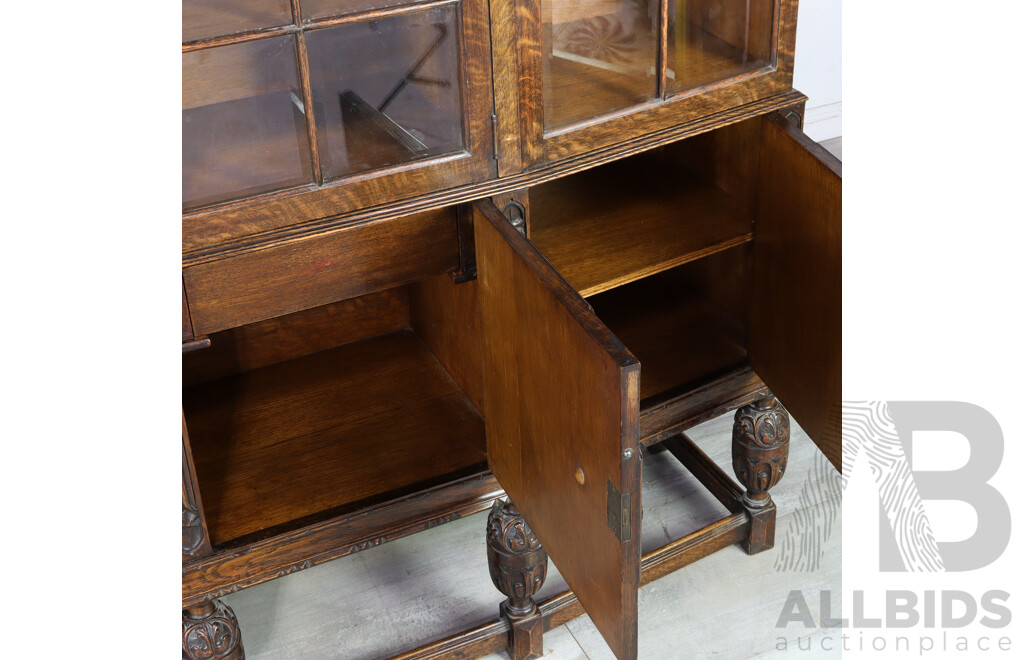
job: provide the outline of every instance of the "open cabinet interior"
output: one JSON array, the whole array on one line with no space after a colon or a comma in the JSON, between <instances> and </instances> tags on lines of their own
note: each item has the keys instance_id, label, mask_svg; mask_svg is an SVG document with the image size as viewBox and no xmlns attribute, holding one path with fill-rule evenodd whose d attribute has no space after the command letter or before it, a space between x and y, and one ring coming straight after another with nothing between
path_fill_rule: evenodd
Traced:
<instances>
[{"instance_id":1,"label":"open cabinet interior","mask_svg":"<svg viewBox=\"0 0 1024 660\"><path fill-rule=\"evenodd\" d=\"M759 159L760 123L756 120L727 127L538 186L530 190L530 237L541 253L594 310L598 317L641 363L640 395L642 412L748 366L747 352Z\"/></svg>"},{"instance_id":2,"label":"open cabinet interior","mask_svg":"<svg viewBox=\"0 0 1024 660\"><path fill-rule=\"evenodd\" d=\"M486 470L483 418L472 401L434 354L451 364L456 378L470 380L467 389L479 396L472 372L456 353L439 344L445 322L420 303L436 287L453 287L447 276L393 289L214 334L209 348L185 355L183 405L210 534L214 546L242 544L327 518L360 510Z\"/></svg>"}]
</instances>

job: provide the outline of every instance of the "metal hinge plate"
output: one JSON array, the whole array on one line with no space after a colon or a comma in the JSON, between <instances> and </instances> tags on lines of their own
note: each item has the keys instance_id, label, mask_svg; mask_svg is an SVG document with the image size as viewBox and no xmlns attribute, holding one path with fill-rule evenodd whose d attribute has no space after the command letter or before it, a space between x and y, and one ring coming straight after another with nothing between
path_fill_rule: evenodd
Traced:
<instances>
[{"instance_id":1,"label":"metal hinge plate","mask_svg":"<svg viewBox=\"0 0 1024 660\"><path fill-rule=\"evenodd\" d=\"M493 112L490 116L492 127L493 154L493 158L496 162L500 160L500 143L497 124L497 116Z\"/></svg>"},{"instance_id":2,"label":"metal hinge plate","mask_svg":"<svg viewBox=\"0 0 1024 660\"><path fill-rule=\"evenodd\" d=\"M607 507L608 525L622 543L630 540L631 517L630 504L630 493L621 494L611 481L607 479Z\"/></svg>"}]
</instances>

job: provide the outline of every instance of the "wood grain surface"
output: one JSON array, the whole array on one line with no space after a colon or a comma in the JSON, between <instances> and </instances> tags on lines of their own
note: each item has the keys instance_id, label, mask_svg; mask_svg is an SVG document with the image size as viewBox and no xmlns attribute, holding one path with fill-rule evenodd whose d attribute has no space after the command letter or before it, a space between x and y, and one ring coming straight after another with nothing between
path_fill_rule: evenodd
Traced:
<instances>
[{"instance_id":1,"label":"wood grain surface","mask_svg":"<svg viewBox=\"0 0 1024 660\"><path fill-rule=\"evenodd\" d=\"M449 275L438 275L410 285L410 299L412 326L455 382L485 418L483 389L482 342L480 331L477 280L456 284Z\"/></svg>"},{"instance_id":2,"label":"wood grain surface","mask_svg":"<svg viewBox=\"0 0 1024 660\"><path fill-rule=\"evenodd\" d=\"M585 301L559 276L532 244L519 234L489 200L475 204L475 229L484 356L488 454L490 468L521 511L619 659L636 658L637 601L640 549L640 455L636 436L639 407L639 363L590 311ZM608 483L631 497L630 539L622 543L607 523Z\"/></svg>"},{"instance_id":3,"label":"wood grain surface","mask_svg":"<svg viewBox=\"0 0 1024 660\"><path fill-rule=\"evenodd\" d=\"M414 333L402 331L185 389L183 399L208 525L214 546L260 532L267 534L349 507L357 507L417 490L485 462L483 420Z\"/></svg>"},{"instance_id":4,"label":"wood grain surface","mask_svg":"<svg viewBox=\"0 0 1024 660\"><path fill-rule=\"evenodd\" d=\"M303 239L272 248L188 267L183 271L195 333L205 334L270 318L407 283L426 276L454 270L459 266L458 240L454 208L346 228L319 236Z\"/></svg>"},{"instance_id":5,"label":"wood grain surface","mask_svg":"<svg viewBox=\"0 0 1024 660\"><path fill-rule=\"evenodd\" d=\"M364 339L386 334L409 327L409 304L407 287L398 287L219 332L211 336L209 348L183 354L183 385L188 386L263 367Z\"/></svg>"},{"instance_id":6,"label":"wood grain surface","mask_svg":"<svg viewBox=\"0 0 1024 660\"><path fill-rule=\"evenodd\" d=\"M629 349L641 362L640 394L643 408L644 401L675 388L690 389L696 384L746 364L746 330L738 321L700 295L699 291L685 285L674 271L638 281L593 297L589 301L598 317Z\"/></svg>"},{"instance_id":7,"label":"wood grain surface","mask_svg":"<svg viewBox=\"0 0 1024 660\"><path fill-rule=\"evenodd\" d=\"M551 263L581 295L586 297L746 242L753 238L750 217L744 206L722 191L684 172L666 172L656 166L660 161L655 153L653 158L640 157L620 162L536 187L530 192L532 240Z\"/></svg>"},{"instance_id":8,"label":"wood grain surface","mask_svg":"<svg viewBox=\"0 0 1024 660\"><path fill-rule=\"evenodd\" d=\"M752 366L839 471L842 465L840 424L842 327L842 236L841 162L776 113L762 120L761 179L755 240L754 289L752 300L750 356Z\"/></svg>"}]
</instances>

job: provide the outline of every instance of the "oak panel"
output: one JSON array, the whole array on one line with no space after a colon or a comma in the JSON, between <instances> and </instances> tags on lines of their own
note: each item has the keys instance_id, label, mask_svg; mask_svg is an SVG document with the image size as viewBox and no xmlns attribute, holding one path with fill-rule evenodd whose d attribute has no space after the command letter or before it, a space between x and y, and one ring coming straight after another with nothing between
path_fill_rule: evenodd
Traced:
<instances>
[{"instance_id":1,"label":"oak panel","mask_svg":"<svg viewBox=\"0 0 1024 660\"><path fill-rule=\"evenodd\" d=\"M211 345L203 350L183 354L183 385L188 386L263 367L361 340L409 328L409 303L406 288L398 287L215 333L210 337Z\"/></svg>"},{"instance_id":2,"label":"oak panel","mask_svg":"<svg viewBox=\"0 0 1024 660\"><path fill-rule=\"evenodd\" d=\"M373 222L295 241L261 251L246 253L184 269L194 330L203 334L234 327L406 283L427 276L457 269L459 263L458 242L453 209L442 209L423 214Z\"/></svg>"},{"instance_id":3,"label":"oak panel","mask_svg":"<svg viewBox=\"0 0 1024 660\"><path fill-rule=\"evenodd\" d=\"M653 159L639 157L538 186L531 191L531 225L533 241L545 256L582 296L589 296L749 241L752 237L751 219L746 207L733 197L696 177L680 171L666 172L647 166Z\"/></svg>"},{"instance_id":4,"label":"oak panel","mask_svg":"<svg viewBox=\"0 0 1024 660\"><path fill-rule=\"evenodd\" d=\"M483 420L414 333L403 331L185 389L183 396L198 480L202 487L207 522L214 545L261 533L274 533L345 508L393 498L459 475L466 470L478 469L485 461Z\"/></svg>"},{"instance_id":5,"label":"oak panel","mask_svg":"<svg viewBox=\"0 0 1024 660\"><path fill-rule=\"evenodd\" d=\"M637 429L639 409L639 364L591 311L585 301L557 273L531 243L519 234L489 200L474 205L481 325L484 342L484 369L488 458L493 473L516 504L616 655L620 658L636 658L637 614L640 544L640 468ZM632 497L629 541L623 541L608 527L608 483Z\"/></svg>"},{"instance_id":6,"label":"oak panel","mask_svg":"<svg viewBox=\"0 0 1024 660\"><path fill-rule=\"evenodd\" d=\"M478 410L486 416L484 408L481 337L480 333L477 280L472 280L457 285L449 275L440 275L425 279L410 285L410 310L413 328Z\"/></svg>"},{"instance_id":7,"label":"oak panel","mask_svg":"<svg viewBox=\"0 0 1024 660\"><path fill-rule=\"evenodd\" d=\"M746 363L746 331L738 322L690 289L679 285L669 278L656 278L631 284L594 297L589 300L598 316L641 362L640 394L642 402L676 388L690 386L735 369Z\"/></svg>"},{"instance_id":8,"label":"oak panel","mask_svg":"<svg viewBox=\"0 0 1024 660\"><path fill-rule=\"evenodd\" d=\"M762 120L761 170L757 222L754 240L754 292L752 298L750 355L752 366L837 469L842 470L840 422L842 324L841 162L776 113Z\"/></svg>"}]
</instances>

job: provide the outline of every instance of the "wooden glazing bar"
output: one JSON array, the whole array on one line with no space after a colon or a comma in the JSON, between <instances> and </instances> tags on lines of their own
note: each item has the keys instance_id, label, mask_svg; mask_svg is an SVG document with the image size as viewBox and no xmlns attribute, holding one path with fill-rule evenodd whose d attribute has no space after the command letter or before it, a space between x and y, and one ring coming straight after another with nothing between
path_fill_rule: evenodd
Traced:
<instances>
[{"instance_id":1,"label":"wooden glazing bar","mask_svg":"<svg viewBox=\"0 0 1024 660\"><path fill-rule=\"evenodd\" d=\"M195 51L227 45L240 43L289 34L299 31L297 27L293 25L261 29L194 41L182 44L182 53Z\"/></svg>"},{"instance_id":2,"label":"wooden glazing bar","mask_svg":"<svg viewBox=\"0 0 1024 660\"><path fill-rule=\"evenodd\" d=\"M657 98L665 99L667 95L668 41L668 4L670 0L660 0L659 7L659 43L657 57L657 69L658 73L657 90Z\"/></svg>"},{"instance_id":3,"label":"wooden glazing bar","mask_svg":"<svg viewBox=\"0 0 1024 660\"><path fill-rule=\"evenodd\" d=\"M311 30L327 28L345 24L367 22L405 14L423 11L448 5L458 5L462 0L433 0L433 1L402 5L393 7L310 21L302 24L302 30Z\"/></svg>"},{"instance_id":4,"label":"wooden glazing bar","mask_svg":"<svg viewBox=\"0 0 1024 660\"><path fill-rule=\"evenodd\" d=\"M245 32L196 40L182 44L182 53L210 48L309 30L327 28L348 23L365 22L413 12L421 11L450 4L458 4L462 0L434 0L360 12L339 16L301 22L297 2L292 1L295 24L270 28L262 28Z\"/></svg>"},{"instance_id":5,"label":"wooden glazing bar","mask_svg":"<svg viewBox=\"0 0 1024 660\"><path fill-rule=\"evenodd\" d=\"M742 501L743 490L689 438L685 434L681 433L676 436L667 440L663 444L675 458L679 460L725 507L734 513L745 511Z\"/></svg>"},{"instance_id":6,"label":"wooden glazing bar","mask_svg":"<svg viewBox=\"0 0 1024 660\"><path fill-rule=\"evenodd\" d=\"M312 167L317 185L323 185L323 178L317 133L308 59L305 35L300 31L296 36L296 43L299 77L301 88L307 134L312 160ZM298 8L297 1L293 0L293 6L297 16Z\"/></svg>"}]
</instances>

